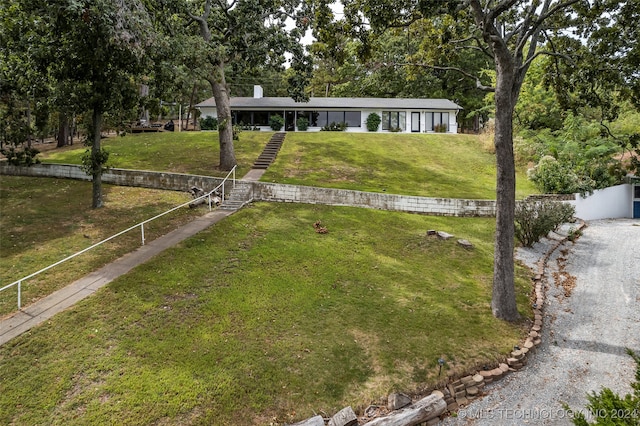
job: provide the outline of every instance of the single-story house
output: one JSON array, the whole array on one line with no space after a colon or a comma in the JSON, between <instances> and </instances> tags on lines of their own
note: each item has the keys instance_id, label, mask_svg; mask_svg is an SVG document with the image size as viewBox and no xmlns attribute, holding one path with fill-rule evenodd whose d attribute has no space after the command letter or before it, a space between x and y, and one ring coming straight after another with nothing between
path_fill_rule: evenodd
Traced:
<instances>
[{"instance_id":1,"label":"single-story house","mask_svg":"<svg viewBox=\"0 0 640 426\"><path fill-rule=\"evenodd\" d=\"M457 133L457 114L462 108L450 100L444 99L380 98L341 98L311 97L308 102L295 102L292 98L280 97L263 97L262 86L254 86L254 97L231 97L230 102L234 124L240 124L270 131L270 116L279 115L284 118L284 131L297 131L297 118L306 117L309 123L308 131L318 131L330 123L346 123L346 131L367 131L366 123L368 115L376 112L382 120L377 131L388 132L436 132ZM201 113L201 117L217 117L214 97L195 105Z\"/></svg>"}]
</instances>

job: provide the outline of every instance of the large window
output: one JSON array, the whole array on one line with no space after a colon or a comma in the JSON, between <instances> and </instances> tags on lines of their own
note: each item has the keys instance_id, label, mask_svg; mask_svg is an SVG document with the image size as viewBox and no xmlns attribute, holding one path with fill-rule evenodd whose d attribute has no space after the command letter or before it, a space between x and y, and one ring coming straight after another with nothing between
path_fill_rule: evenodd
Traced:
<instances>
[{"instance_id":1,"label":"large window","mask_svg":"<svg viewBox=\"0 0 640 426\"><path fill-rule=\"evenodd\" d=\"M345 111L345 117L344 121L347 125L349 127L361 127L361 112L359 111Z\"/></svg>"},{"instance_id":2,"label":"large window","mask_svg":"<svg viewBox=\"0 0 640 426\"><path fill-rule=\"evenodd\" d=\"M250 111L238 111L236 114L236 119L235 123L237 124L244 125L251 125L252 123L252 112Z\"/></svg>"},{"instance_id":3,"label":"large window","mask_svg":"<svg viewBox=\"0 0 640 426\"><path fill-rule=\"evenodd\" d=\"M316 118L315 121L316 124L314 126L320 127L324 127L328 124L327 115L327 111L316 111L313 113Z\"/></svg>"},{"instance_id":4,"label":"large window","mask_svg":"<svg viewBox=\"0 0 640 426\"><path fill-rule=\"evenodd\" d=\"M361 111L328 111L298 111L296 117L306 117L309 121L309 127L323 127L333 122L338 123L346 123L348 127L361 127ZM258 126L269 126L269 116L276 115L283 116L283 111L233 111L234 124L238 124Z\"/></svg>"},{"instance_id":5,"label":"large window","mask_svg":"<svg viewBox=\"0 0 640 426\"><path fill-rule=\"evenodd\" d=\"M340 123L344 122L344 111L328 111L328 122L331 123Z\"/></svg>"},{"instance_id":6,"label":"large window","mask_svg":"<svg viewBox=\"0 0 640 426\"><path fill-rule=\"evenodd\" d=\"M382 111L382 130L398 131L399 130L404 131L406 127L406 111Z\"/></svg>"},{"instance_id":7,"label":"large window","mask_svg":"<svg viewBox=\"0 0 640 426\"><path fill-rule=\"evenodd\" d=\"M447 132L449 127L449 112L434 112L432 113L427 113L427 130Z\"/></svg>"},{"instance_id":8,"label":"large window","mask_svg":"<svg viewBox=\"0 0 640 426\"><path fill-rule=\"evenodd\" d=\"M257 111L253 112L253 122L252 124L256 126L268 126L269 124L269 116L268 112L264 111Z\"/></svg>"}]
</instances>

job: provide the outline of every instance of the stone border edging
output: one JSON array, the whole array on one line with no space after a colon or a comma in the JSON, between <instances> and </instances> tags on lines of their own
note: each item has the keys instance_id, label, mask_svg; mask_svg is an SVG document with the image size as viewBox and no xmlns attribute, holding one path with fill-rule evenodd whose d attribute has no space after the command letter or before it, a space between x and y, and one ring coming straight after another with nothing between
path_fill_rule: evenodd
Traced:
<instances>
[{"instance_id":1,"label":"stone border edging","mask_svg":"<svg viewBox=\"0 0 640 426\"><path fill-rule=\"evenodd\" d=\"M535 300L534 307L534 320L529 333L521 346L515 346L513 351L494 369L478 371L456 378L452 376L444 387L436 388L429 396L422 395L419 400L414 400L407 395L394 393L388 395L388 412L381 415L369 415L365 409L365 415L357 417L353 414L349 421L341 422L341 413L346 410L353 411L350 407L346 407L328 420L328 426L348 426L385 424L384 419L389 418L389 423L395 425L402 424L390 420L391 417L396 416L404 410L410 410L428 397L433 401L443 401L447 408L442 412L436 412L432 416L420 421L428 426L434 426L440 423L440 416L447 413L451 414L456 412L460 408L465 406L472 400L481 396L485 385L499 380L504 377L510 372L516 372L527 364L527 356L532 353L536 347L542 343L541 334L543 323L543 307L545 299L544 286L546 281L545 270L552 254L570 238L569 233L557 241L537 262L537 270L532 278L534 285ZM324 425L326 419L318 415L290 426L317 426ZM586 226L585 220L577 219L580 223L575 231L581 232Z\"/></svg>"},{"instance_id":2,"label":"stone border edging","mask_svg":"<svg viewBox=\"0 0 640 426\"><path fill-rule=\"evenodd\" d=\"M506 359L495 368L491 370L485 370L462 377L447 384L444 390L435 390L442 394L447 404L447 410L451 413L456 411L459 407L464 406L472 399L476 398L485 385L501 379L509 373L520 370L527 362L527 355L532 353L535 348L542 343L543 309L545 298L544 286L546 282L545 269L552 254L569 239L569 234L559 239L537 262L537 272L532 278L536 298L533 305L534 321L529 333L522 346L516 346ZM577 228L578 233L586 227L585 221L578 219L580 223Z\"/></svg>"}]
</instances>

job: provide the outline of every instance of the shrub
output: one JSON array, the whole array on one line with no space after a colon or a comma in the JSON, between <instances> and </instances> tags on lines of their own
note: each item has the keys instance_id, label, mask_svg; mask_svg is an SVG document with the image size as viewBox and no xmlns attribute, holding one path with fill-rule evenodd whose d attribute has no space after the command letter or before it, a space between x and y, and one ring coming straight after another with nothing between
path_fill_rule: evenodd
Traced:
<instances>
[{"instance_id":1,"label":"shrub","mask_svg":"<svg viewBox=\"0 0 640 426\"><path fill-rule=\"evenodd\" d=\"M591 417L595 419L595 423L590 423L582 411L574 412L564 403L563 408L573 415L572 422L576 425L580 426L597 425L612 425L616 424L625 425L636 425L640 424L640 357L628 348L627 353L633 358L636 363L635 381L631 385L633 393L621 397L608 388L604 388L598 393L593 392L587 395L588 403L586 407L587 411Z\"/></svg>"},{"instance_id":2,"label":"shrub","mask_svg":"<svg viewBox=\"0 0 640 426\"><path fill-rule=\"evenodd\" d=\"M17 149L12 146L7 149L0 149L0 153L6 157L9 164L17 166L30 166L34 164L39 164L40 160L36 157L40 151L34 148L26 147L22 149Z\"/></svg>"},{"instance_id":3,"label":"shrub","mask_svg":"<svg viewBox=\"0 0 640 426\"><path fill-rule=\"evenodd\" d=\"M536 166L528 171L528 177L541 192L545 193L568 194L578 192L578 177L570 168L561 163L556 158L547 155L541 158Z\"/></svg>"},{"instance_id":4,"label":"shrub","mask_svg":"<svg viewBox=\"0 0 640 426\"><path fill-rule=\"evenodd\" d=\"M217 130L218 128L218 122L217 118L209 116L206 117L200 120L200 129L203 130Z\"/></svg>"},{"instance_id":5,"label":"shrub","mask_svg":"<svg viewBox=\"0 0 640 426\"><path fill-rule=\"evenodd\" d=\"M282 116L278 115L271 115L269 119L269 124L273 131L280 131L284 125L284 119Z\"/></svg>"},{"instance_id":6,"label":"shrub","mask_svg":"<svg viewBox=\"0 0 640 426\"><path fill-rule=\"evenodd\" d=\"M239 135L242 131L243 130L243 126L237 124L232 126L232 136L233 140L238 141L239 139Z\"/></svg>"},{"instance_id":7,"label":"shrub","mask_svg":"<svg viewBox=\"0 0 640 426\"><path fill-rule=\"evenodd\" d=\"M309 120L305 117L299 117L296 122L296 125L299 131L307 131L309 124Z\"/></svg>"},{"instance_id":8,"label":"shrub","mask_svg":"<svg viewBox=\"0 0 640 426\"><path fill-rule=\"evenodd\" d=\"M575 209L572 205L560 202L546 201L522 201L516 204L515 213L515 235L518 241L525 247L530 247L550 232L555 230L562 224L572 220L575 213Z\"/></svg>"},{"instance_id":9,"label":"shrub","mask_svg":"<svg viewBox=\"0 0 640 426\"><path fill-rule=\"evenodd\" d=\"M443 123L439 124L436 124L434 127L434 131L437 133L446 133L447 131L447 124Z\"/></svg>"},{"instance_id":10,"label":"shrub","mask_svg":"<svg viewBox=\"0 0 640 426\"><path fill-rule=\"evenodd\" d=\"M334 122L329 123L320 130L327 131L345 131L347 127L347 123L343 122L338 123Z\"/></svg>"},{"instance_id":11,"label":"shrub","mask_svg":"<svg viewBox=\"0 0 640 426\"><path fill-rule=\"evenodd\" d=\"M399 127L390 127L389 130L391 132L398 133L396 132L401 132L402 130L402 128L398 126Z\"/></svg>"},{"instance_id":12,"label":"shrub","mask_svg":"<svg viewBox=\"0 0 640 426\"><path fill-rule=\"evenodd\" d=\"M381 116L376 113L372 113L370 114L369 114L366 120L366 126L368 131L374 132L378 131L379 126L381 122Z\"/></svg>"}]
</instances>

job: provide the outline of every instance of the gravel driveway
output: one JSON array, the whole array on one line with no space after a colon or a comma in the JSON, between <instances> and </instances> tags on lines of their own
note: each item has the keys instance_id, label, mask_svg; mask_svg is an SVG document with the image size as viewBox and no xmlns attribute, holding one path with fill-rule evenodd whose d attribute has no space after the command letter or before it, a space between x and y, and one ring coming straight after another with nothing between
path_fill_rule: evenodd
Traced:
<instances>
[{"instance_id":1,"label":"gravel driveway","mask_svg":"<svg viewBox=\"0 0 640 426\"><path fill-rule=\"evenodd\" d=\"M586 412L586 393L607 387L618 393L630 393L636 365L624 349L629 348L640 354L640 221L629 219L590 221L576 244L569 242L558 249L548 263L547 276L555 273L548 283L544 311L543 340L526 367L485 388L486 395L459 411L457 418L449 418L440 423L446 425L571 425L570 414L563 410L562 403L567 403L573 410ZM518 257L531 266L552 243L546 239L531 249L518 251Z\"/></svg>"}]
</instances>

